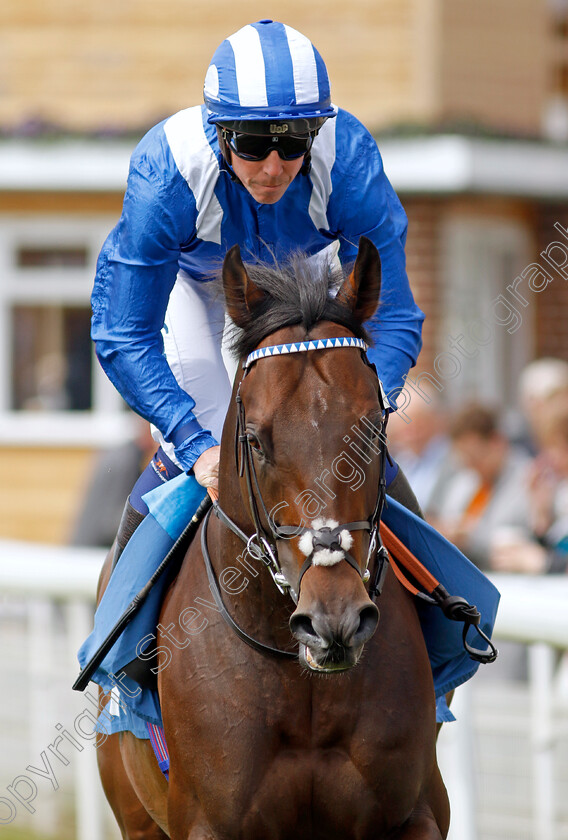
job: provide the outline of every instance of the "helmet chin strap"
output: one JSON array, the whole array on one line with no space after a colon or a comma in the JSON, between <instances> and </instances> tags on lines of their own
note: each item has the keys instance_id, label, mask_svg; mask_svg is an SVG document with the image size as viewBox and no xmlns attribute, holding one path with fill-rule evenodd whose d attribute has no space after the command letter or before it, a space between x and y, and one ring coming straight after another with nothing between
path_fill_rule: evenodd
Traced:
<instances>
[{"instance_id":1,"label":"helmet chin strap","mask_svg":"<svg viewBox=\"0 0 568 840\"><path fill-rule=\"evenodd\" d=\"M240 185L244 186L239 178L234 171L231 165L231 153L232 152L228 151L227 156L223 155L224 160L228 171L232 181Z\"/></svg>"},{"instance_id":2,"label":"helmet chin strap","mask_svg":"<svg viewBox=\"0 0 568 840\"><path fill-rule=\"evenodd\" d=\"M311 150L306 153L304 157L303 163L299 174L307 176L311 170Z\"/></svg>"},{"instance_id":3,"label":"helmet chin strap","mask_svg":"<svg viewBox=\"0 0 568 840\"><path fill-rule=\"evenodd\" d=\"M235 182L240 184L242 183L232 168L231 162L232 158L230 147L224 137L223 130L219 125L216 125L217 136L220 150L231 178Z\"/></svg>"}]
</instances>

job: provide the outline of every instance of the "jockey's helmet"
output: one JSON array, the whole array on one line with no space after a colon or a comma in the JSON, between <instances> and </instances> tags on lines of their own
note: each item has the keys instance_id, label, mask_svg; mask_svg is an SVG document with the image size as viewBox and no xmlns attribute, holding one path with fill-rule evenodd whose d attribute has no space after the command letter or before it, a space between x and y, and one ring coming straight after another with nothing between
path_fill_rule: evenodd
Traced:
<instances>
[{"instance_id":1,"label":"jockey's helmet","mask_svg":"<svg viewBox=\"0 0 568 840\"><path fill-rule=\"evenodd\" d=\"M222 153L230 165L231 152L250 160L260 160L274 148L284 160L305 156L304 172L309 171L309 155L311 143L326 119L337 116L337 110L331 102L329 80L326 67L319 53L305 36L287 25L269 20L262 20L246 26L223 41L214 54L207 72L204 87L204 98L208 113L208 122L216 124Z\"/></svg>"}]
</instances>

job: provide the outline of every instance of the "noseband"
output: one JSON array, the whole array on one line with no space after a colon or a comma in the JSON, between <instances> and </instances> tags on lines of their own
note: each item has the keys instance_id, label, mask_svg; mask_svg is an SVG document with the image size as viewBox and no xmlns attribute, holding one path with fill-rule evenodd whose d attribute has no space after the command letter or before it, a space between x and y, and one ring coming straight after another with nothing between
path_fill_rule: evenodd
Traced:
<instances>
[{"instance_id":1,"label":"noseband","mask_svg":"<svg viewBox=\"0 0 568 840\"><path fill-rule=\"evenodd\" d=\"M332 520L318 527L318 522L312 523L312 529L303 525L279 526L275 524L265 504L254 465L254 457L249 437L246 431L245 411L240 392L242 384L252 365L262 359L276 356L322 349L355 348L361 350L364 361L377 373L366 357L367 344L361 339L353 337L341 337L268 346L253 351L243 363L244 373L236 395L237 421L235 440L235 456L240 477L245 476L249 507L255 530L253 536L247 537L220 508L217 502L214 506L214 511L219 518L246 543L248 552L252 557L265 563L280 593L288 592L297 603L302 577L312 565L319 565L317 557L322 552L333 553L335 558L329 565L344 559L360 574L364 581L370 580L369 563L380 541L379 524L386 491L385 473L387 452L385 443L381 448L380 459L380 479L375 507L369 519L338 524ZM301 536L300 546L306 555L295 590L283 572L278 559L276 541ZM369 547L364 571L347 549L351 546L350 532L355 530L367 530L370 535ZM386 408L388 404L380 381L377 376L377 388L382 417L380 433L384 442L388 415Z\"/></svg>"}]
</instances>

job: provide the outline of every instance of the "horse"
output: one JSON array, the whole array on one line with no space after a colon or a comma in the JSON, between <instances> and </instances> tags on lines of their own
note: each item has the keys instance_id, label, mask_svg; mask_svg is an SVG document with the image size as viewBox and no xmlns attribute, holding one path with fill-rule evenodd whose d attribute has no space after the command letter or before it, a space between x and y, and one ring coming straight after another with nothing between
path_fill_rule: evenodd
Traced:
<instances>
[{"instance_id":1,"label":"horse","mask_svg":"<svg viewBox=\"0 0 568 840\"><path fill-rule=\"evenodd\" d=\"M159 669L158 687L170 760L169 782L162 776L148 742L127 732L108 737L98 750L101 780L125 840L359 840L440 840L448 835L449 803L436 758L435 696L430 664L413 599L385 565L379 611L365 585L377 557L377 525L384 444L380 434L386 415L376 372L365 357L365 322L375 313L380 297L381 262L375 245L362 236L354 267L338 280L330 269L300 256L285 267L245 266L237 245L227 252L222 270L226 309L239 331L234 345L242 361L222 434L218 501L193 541L162 605L158 644L171 650L167 666ZM110 572L104 569L101 590Z\"/></svg>"}]
</instances>

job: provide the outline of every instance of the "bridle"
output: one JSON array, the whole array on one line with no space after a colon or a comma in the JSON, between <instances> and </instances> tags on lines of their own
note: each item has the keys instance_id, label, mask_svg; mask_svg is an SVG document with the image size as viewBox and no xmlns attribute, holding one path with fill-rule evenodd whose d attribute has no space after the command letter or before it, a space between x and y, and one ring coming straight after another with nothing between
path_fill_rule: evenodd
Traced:
<instances>
[{"instance_id":1,"label":"bridle","mask_svg":"<svg viewBox=\"0 0 568 840\"><path fill-rule=\"evenodd\" d=\"M241 639L258 651L282 658L298 658L296 653L266 645L247 634L234 620L225 607L216 578L207 545L207 527L210 515L213 511L220 521L242 540L250 556L266 565L279 591L283 594L288 592L294 603L298 602L301 582L304 575L314 563L317 552L323 549L335 551L360 574L364 582L370 581L369 565L375 554L374 570L368 593L372 600L381 594L390 556L382 542L379 528L386 495L386 463L389 458L386 440L386 428L388 420L388 402L375 368L366 357L367 344L362 340L354 337L341 337L262 347L252 352L243 363L244 372L236 394L237 418L235 437L235 456L239 477L245 477L250 512L255 530L251 536L245 534L214 500L205 517L201 534L201 546L211 591L219 611L226 622ZM240 392L242 384L253 364L262 359L278 355L355 346L361 351L363 360L373 371L377 379L377 390L382 419L380 425L379 478L376 502L369 519L349 522L330 527L280 526L275 524L264 501L255 468L251 443L246 430L245 410ZM440 607L448 619L464 622L463 644L472 659L482 662L492 662L496 657L498 651L479 625L481 617L477 609L460 596L453 596L419 563L420 568L415 577L420 581L423 573L428 578L421 581L431 594L421 593L397 573L405 588L428 603ZM295 590L287 579L278 560L277 541L310 534L306 560L301 568ZM353 530L365 530L369 532L369 545L364 571L342 544L342 535ZM487 651L475 649L467 642L466 635L471 626L489 647ZM399 548L403 553L407 550L402 544Z\"/></svg>"},{"instance_id":2,"label":"bridle","mask_svg":"<svg viewBox=\"0 0 568 840\"><path fill-rule=\"evenodd\" d=\"M274 523L264 501L255 468L251 443L246 431L245 410L240 391L242 384L254 363L268 357L315 350L354 347L361 351L363 360L376 374L376 370L366 357L367 345L362 339L351 337L339 337L263 347L252 352L243 363L244 372L236 394L237 418L235 437L235 456L239 477L245 476L250 514L255 529L253 535L248 535L226 514L215 499L205 518L201 533L201 546L211 591L218 609L226 622L241 639L258 651L282 658L297 658L297 653L266 645L247 634L234 620L225 607L216 578L207 545L207 527L211 512L245 544L247 553L254 559L264 563L279 591L290 595L294 603L298 602L301 580L311 566L316 552L322 548L341 551L343 557L366 581L370 579L369 567L372 556L376 554L374 574L369 587L369 596L374 597L381 592L387 568L388 554L380 540L379 525L386 494L386 426L388 421L387 400L377 375L377 389L382 418L380 437L383 442L379 457L379 483L375 505L369 519L345 523L334 527L310 528L303 526L279 526ZM301 569L295 590L287 579L278 560L277 541L303 535L312 534L311 549ZM341 544L341 534L347 530L368 530L370 535L369 547L364 570Z\"/></svg>"},{"instance_id":3,"label":"bridle","mask_svg":"<svg viewBox=\"0 0 568 840\"><path fill-rule=\"evenodd\" d=\"M302 578L314 562L314 556L322 549L341 553L343 559L357 571L366 583L370 578L369 565L377 547L380 543L379 524L386 493L386 428L388 420L387 401L380 381L377 376L377 390L382 419L379 431L382 442L379 458L379 483L375 505L369 519L316 528L297 525L280 526L275 523L265 503L256 472L251 442L246 430L245 410L241 394L241 387L252 366L260 360L279 355L325 349L352 347L359 349L366 364L376 371L366 357L367 344L361 339L353 337L341 337L262 347L252 352L243 363L244 373L236 393L237 419L235 437L235 456L239 477L245 477L249 509L255 532L247 537L224 512L216 502L212 508L220 520L245 542L247 551L254 559L262 561L268 569L280 593L289 593L294 601L298 601ZM304 535L311 535L310 550L302 567L295 588L287 579L278 560L277 542ZM341 533L364 529L370 533L369 546L364 570L342 545Z\"/></svg>"}]
</instances>

